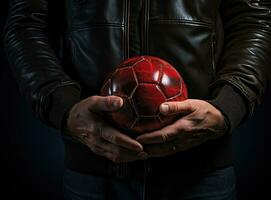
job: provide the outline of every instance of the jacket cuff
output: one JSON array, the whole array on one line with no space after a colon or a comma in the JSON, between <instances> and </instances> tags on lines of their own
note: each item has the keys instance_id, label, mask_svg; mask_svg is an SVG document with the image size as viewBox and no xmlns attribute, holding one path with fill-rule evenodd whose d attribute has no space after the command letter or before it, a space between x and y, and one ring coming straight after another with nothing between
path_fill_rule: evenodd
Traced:
<instances>
[{"instance_id":1,"label":"jacket cuff","mask_svg":"<svg viewBox=\"0 0 271 200\"><path fill-rule=\"evenodd\" d=\"M73 86L69 85L70 86L65 86L57 88L54 92L50 94L49 99L49 112L48 114L49 120L54 127L60 130L62 130L63 126L63 122L67 112L71 109L73 105L80 101L80 90Z\"/></svg>"},{"instance_id":2,"label":"jacket cuff","mask_svg":"<svg viewBox=\"0 0 271 200\"><path fill-rule=\"evenodd\" d=\"M210 103L218 109L219 109L224 116L225 122L228 129L227 133L231 133L234 129L240 125L245 118L246 115L248 111L246 106L245 101L241 95L232 87L229 85L223 85L220 89L215 91L213 94L213 99L207 102L209 102Z\"/></svg>"}]
</instances>

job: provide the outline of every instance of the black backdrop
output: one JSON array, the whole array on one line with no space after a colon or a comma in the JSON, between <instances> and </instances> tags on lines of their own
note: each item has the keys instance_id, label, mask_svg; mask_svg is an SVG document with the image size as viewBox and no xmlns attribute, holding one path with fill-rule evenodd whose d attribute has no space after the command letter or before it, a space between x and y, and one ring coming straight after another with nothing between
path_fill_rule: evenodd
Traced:
<instances>
[{"instance_id":1,"label":"black backdrop","mask_svg":"<svg viewBox=\"0 0 271 200\"><path fill-rule=\"evenodd\" d=\"M0 135L1 146L0 163L1 168L0 175L0 195L8 195L0 198L9 200L18 199L22 199L57 200L62 199L61 194L61 178L63 170L63 145L58 133L51 129L46 127L33 117L28 106L20 95L16 84L12 76L5 57L1 38L0 47L0 88L1 86L0 101L1 124ZM240 200L251 199L270 199L270 192L267 191L269 185L264 181L268 179L270 175L265 168L265 162L270 161L268 154L270 151L270 145L265 145L265 141L269 141L271 132L267 123L271 123L268 115L271 111L269 103L271 99L270 91L268 92L262 105L256 111L255 116L235 131L234 138L236 156L235 167L236 167L238 196ZM8 6L8 1L1 0L0 5L0 33L2 33L3 24L4 24ZM266 194L268 197L263 198Z\"/></svg>"}]
</instances>

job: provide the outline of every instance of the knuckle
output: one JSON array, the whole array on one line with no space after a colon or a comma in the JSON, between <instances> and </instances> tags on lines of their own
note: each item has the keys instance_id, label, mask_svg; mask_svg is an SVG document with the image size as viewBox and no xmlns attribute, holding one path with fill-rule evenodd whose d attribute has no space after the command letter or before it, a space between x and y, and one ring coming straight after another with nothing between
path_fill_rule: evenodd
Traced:
<instances>
[{"instance_id":1,"label":"knuckle","mask_svg":"<svg viewBox=\"0 0 271 200\"><path fill-rule=\"evenodd\" d=\"M171 112L175 112L174 113L178 111L178 104L177 103L173 103L172 105L171 103Z\"/></svg>"},{"instance_id":2,"label":"knuckle","mask_svg":"<svg viewBox=\"0 0 271 200\"><path fill-rule=\"evenodd\" d=\"M192 108L192 105L190 101L188 101L187 104L187 108L190 109Z\"/></svg>"},{"instance_id":3,"label":"knuckle","mask_svg":"<svg viewBox=\"0 0 271 200\"><path fill-rule=\"evenodd\" d=\"M176 110L178 111L181 111L182 109L182 105L180 103L176 103L176 108L177 106Z\"/></svg>"},{"instance_id":4,"label":"knuckle","mask_svg":"<svg viewBox=\"0 0 271 200\"><path fill-rule=\"evenodd\" d=\"M111 108L113 103L113 99L114 101L113 97L109 96L105 97L105 104L107 108Z\"/></svg>"},{"instance_id":5,"label":"knuckle","mask_svg":"<svg viewBox=\"0 0 271 200\"><path fill-rule=\"evenodd\" d=\"M169 102L167 103L168 107L168 112L173 112L175 110L175 106L176 102Z\"/></svg>"},{"instance_id":6,"label":"knuckle","mask_svg":"<svg viewBox=\"0 0 271 200\"><path fill-rule=\"evenodd\" d=\"M183 109L185 111L183 112L188 112L192 110L193 108L192 103L189 101L187 101L186 104Z\"/></svg>"},{"instance_id":7,"label":"knuckle","mask_svg":"<svg viewBox=\"0 0 271 200\"><path fill-rule=\"evenodd\" d=\"M97 101L97 96L91 96L86 100L91 103L89 104L92 105L96 103Z\"/></svg>"},{"instance_id":8,"label":"knuckle","mask_svg":"<svg viewBox=\"0 0 271 200\"><path fill-rule=\"evenodd\" d=\"M90 106L91 108L94 107L98 106L98 105L100 98L99 96L95 95L93 96L91 96L87 99L88 101L89 108Z\"/></svg>"},{"instance_id":9,"label":"knuckle","mask_svg":"<svg viewBox=\"0 0 271 200\"><path fill-rule=\"evenodd\" d=\"M100 98L96 95L92 95L94 96L89 97L89 101L90 100L93 102L97 101L98 98Z\"/></svg>"}]
</instances>

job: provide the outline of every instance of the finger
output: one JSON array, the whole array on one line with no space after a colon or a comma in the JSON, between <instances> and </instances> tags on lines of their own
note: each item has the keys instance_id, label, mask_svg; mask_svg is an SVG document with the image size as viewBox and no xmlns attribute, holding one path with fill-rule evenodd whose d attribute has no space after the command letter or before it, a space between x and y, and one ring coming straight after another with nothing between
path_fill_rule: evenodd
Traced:
<instances>
[{"instance_id":1,"label":"finger","mask_svg":"<svg viewBox=\"0 0 271 200\"><path fill-rule=\"evenodd\" d=\"M169 126L168 126L159 130L143 134L136 138L137 141L142 144L151 144L160 143L164 143L168 141L170 141L176 138L177 137L180 130L181 129L177 129L175 126L171 125Z\"/></svg>"},{"instance_id":2,"label":"finger","mask_svg":"<svg viewBox=\"0 0 271 200\"><path fill-rule=\"evenodd\" d=\"M148 158L148 155L144 152L140 152L140 153L128 150L118 146L110 143L104 140L97 140L94 146L92 144L92 151L99 155L103 156L112 161L116 163L129 162L141 159L142 160L144 160Z\"/></svg>"},{"instance_id":3,"label":"finger","mask_svg":"<svg viewBox=\"0 0 271 200\"><path fill-rule=\"evenodd\" d=\"M150 157L161 157L170 155L180 151L185 151L197 146L205 142L207 140L201 140L189 138L190 137L186 138L185 137L183 138L179 138L176 140L162 144L151 144L144 146L144 150L148 155Z\"/></svg>"},{"instance_id":4,"label":"finger","mask_svg":"<svg viewBox=\"0 0 271 200\"><path fill-rule=\"evenodd\" d=\"M141 159L142 160L147 159L148 156L147 153L143 152L137 152L126 149L116 145L108 142L105 140L99 140L98 142L97 140L96 146L98 146L98 149L102 149L106 152L110 152L112 156L111 156L110 160L114 161L115 162L128 162L137 160Z\"/></svg>"},{"instance_id":5,"label":"finger","mask_svg":"<svg viewBox=\"0 0 271 200\"><path fill-rule=\"evenodd\" d=\"M187 120L185 117L178 120L172 124L163 128L162 129L147 133L144 134L136 138L136 140L142 144L148 144L165 143L169 141L175 140L175 139L180 137L185 136L191 132L195 132L196 130L196 128L192 126L192 124L190 120Z\"/></svg>"},{"instance_id":6,"label":"finger","mask_svg":"<svg viewBox=\"0 0 271 200\"><path fill-rule=\"evenodd\" d=\"M85 142L86 140L90 140L94 137L92 137L92 132L85 127L81 126L83 127L77 127L72 131L70 131L70 135L73 139L77 140L82 143L85 144L86 144Z\"/></svg>"},{"instance_id":7,"label":"finger","mask_svg":"<svg viewBox=\"0 0 271 200\"><path fill-rule=\"evenodd\" d=\"M108 160L112 160L114 156L112 153L105 150L101 148L97 147L95 148L93 148L92 151L98 155L99 155L108 159Z\"/></svg>"},{"instance_id":8,"label":"finger","mask_svg":"<svg viewBox=\"0 0 271 200\"><path fill-rule=\"evenodd\" d=\"M85 100L88 102L88 110L91 111L115 111L121 108L123 104L123 101L121 97L115 96L92 96Z\"/></svg>"},{"instance_id":9,"label":"finger","mask_svg":"<svg viewBox=\"0 0 271 200\"><path fill-rule=\"evenodd\" d=\"M165 115L180 114L188 114L194 112L196 108L193 105L191 100L185 100L185 101L167 102L160 105L160 112Z\"/></svg>"},{"instance_id":10,"label":"finger","mask_svg":"<svg viewBox=\"0 0 271 200\"><path fill-rule=\"evenodd\" d=\"M133 151L139 152L143 151L143 146L137 141L124 134L121 133L117 130L113 128L108 126L104 126L100 132L102 138L111 143Z\"/></svg>"},{"instance_id":11,"label":"finger","mask_svg":"<svg viewBox=\"0 0 271 200\"><path fill-rule=\"evenodd\" d=\"M177 152L178 150L176 146L171 142L166 142L168 143L160 144L151 144L144 146L144 150L149 156L150 157L161 157L170 155Z\"/></svg>"}]
</instances>

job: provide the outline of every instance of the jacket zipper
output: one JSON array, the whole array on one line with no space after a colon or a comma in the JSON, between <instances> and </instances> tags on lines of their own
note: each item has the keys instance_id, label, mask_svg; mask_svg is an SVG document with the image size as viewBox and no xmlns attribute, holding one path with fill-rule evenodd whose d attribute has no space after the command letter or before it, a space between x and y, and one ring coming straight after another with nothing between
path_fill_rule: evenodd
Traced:
<instances>
[{"instance_id":1,"label":"jacket zipper","mask_svg":"<svg viewBox=\"0 0 271 200\"><path fill-rule=\"evenodd\" d=\"M142 51L143 52L141 53L146 55L148 52L148 44L147 46L148 40L148 27L149 23L148 25L149 11L149 0L141 0L143 1L142 4L142 22L141 29L142 49L141 47Z\"/></svg>"},{"instance_id":2,"label":"jacket zipper","mask_svg":"<svg viewBox=\"0 0 271 200\"><path fill-rule=\"evenodd\" d=\"M148 184L149 186L148 180L151 174L151 164L149 159L146 160L144 160L144 173L143 182L144 180L143 184L144 182L143 189L143 200L151 199L150 198L150 194L148 190L149 188Z\"/></svg>"},{"instance_id":3,"label":"jacket zipper","mask_svg":"<svg viewBox=\"0 0 271 200\"><path fill-rule=\"evenodd\" d=\"M130 58L129 57L129 24L130 10L129 12L130 6L130 0L123 0L124 8L124 14L123 12L124 20L124 41L123 39L124 47L124 59Z\"/></svg>"},{"instance_id":4,"label":"jacket zipper","mask_svg":"<svg viewBox=\"0 0 271 200\"><path fill-rule=\"evenodd\" d=\"M148 44L147 46L148 40L148 30L149 6L149 0L142 0L142 7L141 26L141 54L146 55L148 54ZM148 199L148 190L147 192L148 184L148 176L150 175L151 171L150 161L147 159L148 160L144 160L144 175L143 196L143 200Z\"/></svg>"},{"instance_id":5,"label":"jacket zipper","mask_svg":"<svg viewBox=\"0 0 271 200\"><path fill-rule=\"evenodd\" d=\"M214 32L213 32L211 36L211 62L213 74L214 74L216 70L215 67L216 69L215 64L215 52L216 40L216 36Z\"/></svg>"}]
</instances>

